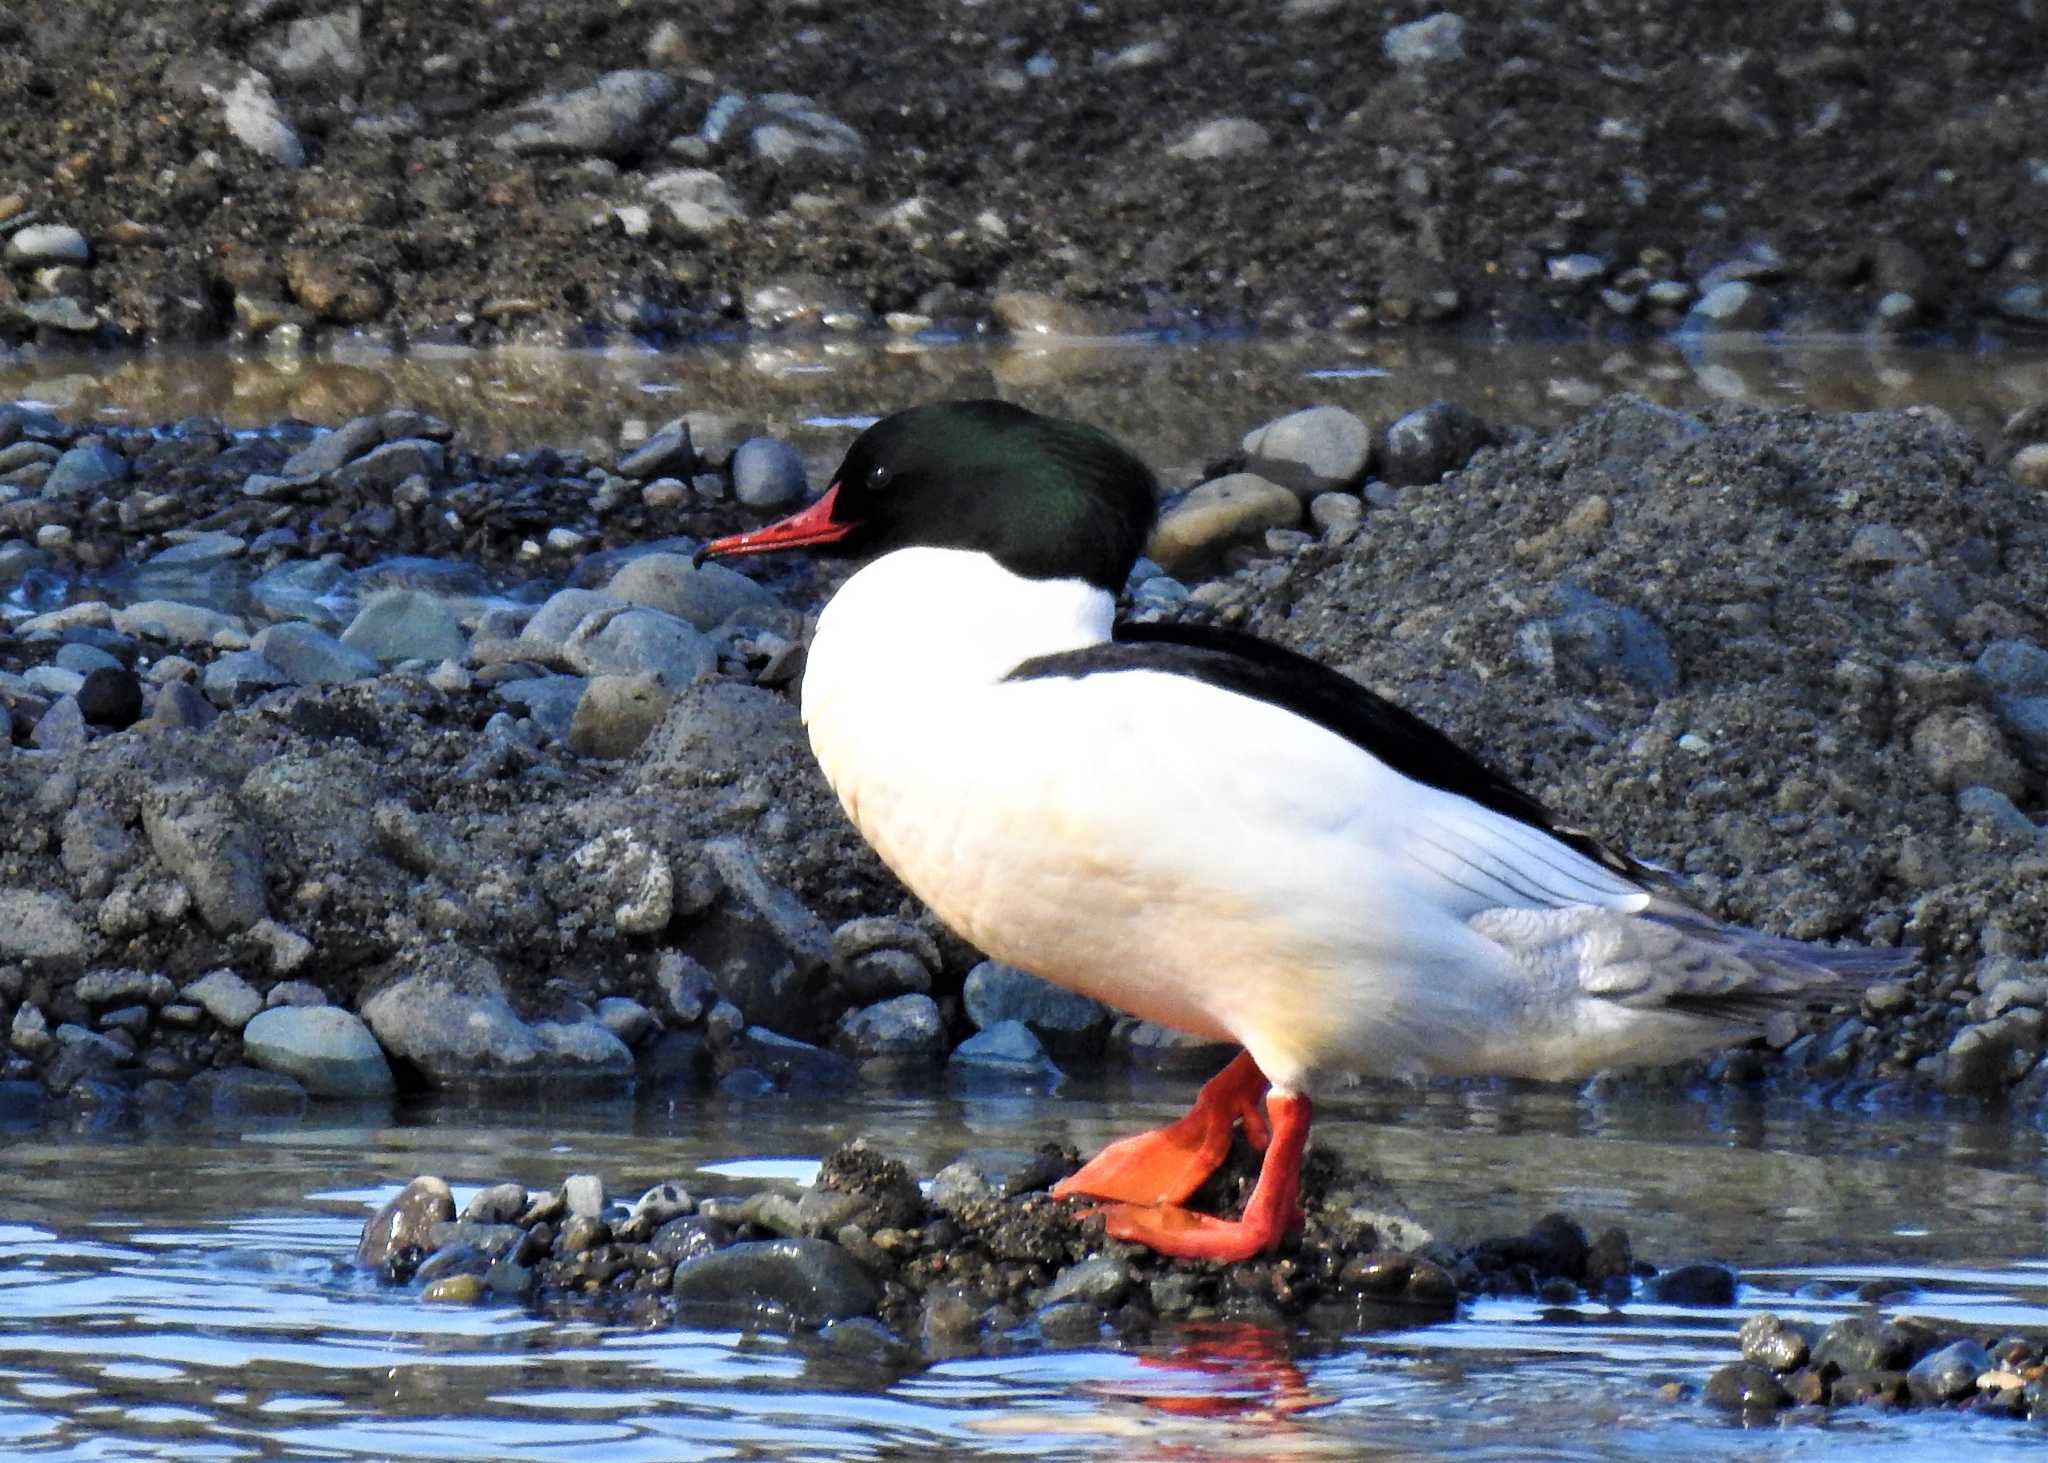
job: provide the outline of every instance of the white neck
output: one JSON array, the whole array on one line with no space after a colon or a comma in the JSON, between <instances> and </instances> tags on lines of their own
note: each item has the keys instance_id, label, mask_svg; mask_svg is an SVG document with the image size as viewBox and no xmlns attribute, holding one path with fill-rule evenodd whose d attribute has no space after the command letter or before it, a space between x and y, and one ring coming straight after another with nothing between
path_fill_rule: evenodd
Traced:
<instances>
[{"instance_id":1,"label":"white neck","mask_svg":"<svg viewBox=\"0 0 2048 1463\"><path fill-rule=\"evenodd\" d=\"M861 569L840 588L823 611L807 660L802 695L803 719L814 726L837 702L885 693L892 698L919 699L965 686L997 683L1025 659L1105 643L1110 637L1115 602L1110 594L1079 579L1039 580L1018 577L981 552L920 547L892 551Z\"/></svg>"}]
</instances>

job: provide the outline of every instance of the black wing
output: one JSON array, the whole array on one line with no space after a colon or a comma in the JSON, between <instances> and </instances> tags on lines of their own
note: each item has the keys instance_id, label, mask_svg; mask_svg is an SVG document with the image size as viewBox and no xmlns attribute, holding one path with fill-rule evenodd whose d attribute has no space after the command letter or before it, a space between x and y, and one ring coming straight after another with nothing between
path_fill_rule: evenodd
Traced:
<instances>
[{"instance_id":1,"label":"black wing","mask_svg":"<svg viewBox=\"0 0 2048 1463\"><path fill-rule=\"evenodd\" d=\"M1007 679L1072 678L1122 671L1147 670L1184 676L1283 708L1344 738L1409 779L1460 796L1531 827L1632 881L1660 886L1668 881L1654 870L1607 848L1583 831L1562 825L1541 803L1419 717L1315 660L1249 635L1197 624L1116 624L1109 644L1028 659L1011 671Z\"/></svg>"}]
</instances>

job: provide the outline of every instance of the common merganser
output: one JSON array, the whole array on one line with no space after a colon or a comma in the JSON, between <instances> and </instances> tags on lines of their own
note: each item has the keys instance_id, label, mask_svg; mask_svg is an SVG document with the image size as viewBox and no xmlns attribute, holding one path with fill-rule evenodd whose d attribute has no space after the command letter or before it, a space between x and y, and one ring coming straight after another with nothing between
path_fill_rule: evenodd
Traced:
<instances>
[{"instance_id":1,"label":"common merganser","mask_svg":"<svg viewBox=\"0 0 2048 1463\"><path fill-rule=\"evenodd\" d=\"M924 405L881 419L858 436L824 495L784 521L706 544L701 559L796 548L867 559L822 610L803 678L800 707L817 760L849 816L891 870L948 925L985 953L1152 1022L1243 1046L1178 1123L1114 1143L1053 1191L1098 1200L1109 1233L1175 1256L1233 1261L1271 1250L1300 1222L1299 1186L1313 1075L1581 1077L1604 1067L1679 1061L1754 1034L1771 1011L1821 1001L1899 963L1898 951L1825 948L1721 923L1685 904L1667 877L1569 827L1439 731L1334 670L1260 639L1199 625L1116 623L1115 600L1141 552L1156 513L1156 479L1139 459L1096 429L988 399ZM1243 1216L1229 1221L1182 1207L1224 1158L1238 1123L1265 1157Z\"/></svg>"}]
</instances>

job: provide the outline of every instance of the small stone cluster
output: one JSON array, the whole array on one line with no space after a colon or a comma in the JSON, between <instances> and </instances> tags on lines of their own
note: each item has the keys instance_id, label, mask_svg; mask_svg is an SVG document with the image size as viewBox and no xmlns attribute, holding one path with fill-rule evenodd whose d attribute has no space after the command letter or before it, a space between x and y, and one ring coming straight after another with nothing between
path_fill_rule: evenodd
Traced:
<instances>
[{"instance_id":1,"label":"small stone cluster","mask_svg":"<svg viewBox=\"0 0 2048 1463\"><path fill-rule=\"evenodd\" d=\"M1937 1408L1983 1417L2048 1420L2048 1344L2039 1336L1955 1335L1943 1327L1911 1318L1846 1317L1823 1327L1764 1312L1743 1324L1739 1338L1743 1360L1720 1367L1706 1382L1703 1396L1710 1405L1755 1419L1842 1407Z\"/></svg>"}]
</instances>

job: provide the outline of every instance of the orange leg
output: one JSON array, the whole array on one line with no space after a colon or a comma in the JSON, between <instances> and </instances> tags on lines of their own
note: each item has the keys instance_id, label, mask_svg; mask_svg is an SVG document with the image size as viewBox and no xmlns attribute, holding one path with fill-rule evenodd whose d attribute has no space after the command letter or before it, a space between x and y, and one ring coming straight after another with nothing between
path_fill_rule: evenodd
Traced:
<instances>
[{"instance_id":1,"label":"orange leg","mask_svg":"<svg viewBox=\"0 0 2048 1463\"><path fill-rule=\"evenodd\" d=\"M1268 1101L1272 1127L1259 1178L1241 1219L1232 1221L1199 1214L1173 1204L1148 1206L1132 1203L1109 1204L1097 1209L1110 1236L1147 1245L1158 1252L1176 1257L1236 1262L1272 1250L1300 1220L1300 1168L1310 1126L1311 1106L1308 1096L1274 1094Z\"/></svg>"},{"instance_id":2,"label":"orange leg","mask_svg":"<svg viewBox=\"0 0 2048 1463\"><path fill-rule=\"evenodd\" d=\"M1087 1196L1137 1205L1179 1204L1200 1187L1222 1162L1228 1152L1234 1125L1242 1120L1249 1142L1264 1149L1269 1135L1259 1103L1269 1084L1248 1053L1244 1051L1202 1088L1188 1114L1173 1124L1113 1142L1081 1169L1052 1188L1055 1198Z\"/></svg>"}]
</instances>

